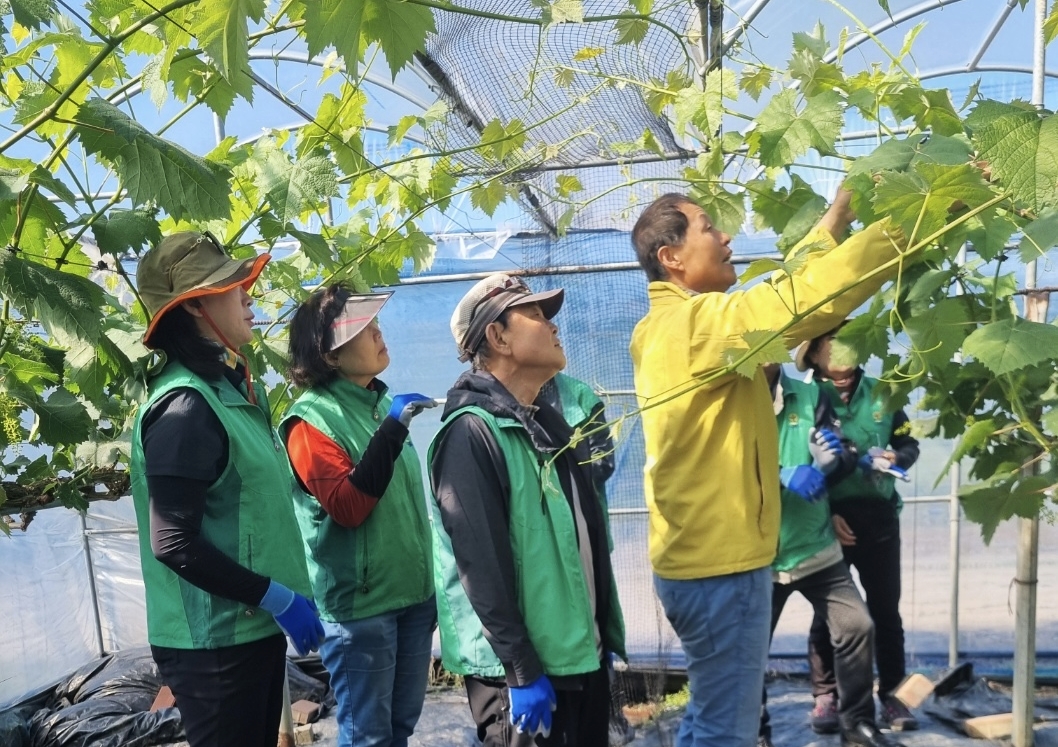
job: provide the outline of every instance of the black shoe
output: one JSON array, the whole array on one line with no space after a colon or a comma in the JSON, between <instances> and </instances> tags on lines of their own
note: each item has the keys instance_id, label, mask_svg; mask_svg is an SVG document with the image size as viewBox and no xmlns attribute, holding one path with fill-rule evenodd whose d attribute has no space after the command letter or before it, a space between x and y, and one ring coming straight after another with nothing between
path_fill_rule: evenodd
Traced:
<instances>
[{"instance_id":1,"label":"black shoe","mask_svg":"<svg viewBox=\"0 0 1058 747\"><path fill-rule=\"evenodd\" d=\"M775 747L771 740L770 735L762 735L764 734L758 736L757 743L757 747Z\"/></svg>"},{"instance_id":2,"label":"black shoe","mask_svg":"<svg viewBox=\"0 0 1058 747\"><path fill-rule=\"evenodd\" d=\"M896 741L879 730L873 722L863 721L850 730L843 730L841 740L842 747L906 747L901 743Z\"/></svg>"},{"instance_id":3,"label":"black shoe","mask_svg":"<svg viewBox=\"0 0 1058 747\"><path fill-rule=\"evenodd\" d=\"M887 726L894 731L910 731L919 729L918 721L904 704L892 695L881 698L882 707L879 716L879 721L883 726Z\"/></svg>"}]
</instances>

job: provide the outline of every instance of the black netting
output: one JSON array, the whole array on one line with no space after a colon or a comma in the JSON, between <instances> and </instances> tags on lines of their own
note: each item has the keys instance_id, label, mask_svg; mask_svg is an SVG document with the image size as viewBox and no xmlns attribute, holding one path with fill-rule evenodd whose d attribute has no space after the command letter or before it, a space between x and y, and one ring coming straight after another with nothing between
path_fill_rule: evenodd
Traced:
<instances>
[{"instance_id":1,"label":"black netting","mask_svg":"<svg viewBox=\"0 0 1058 747\"><path fill-rule=\"evenodd\" d=\"M677 144L665 119L651 112L638 85L613 85L620 78L642 81L663 80L670 71L687 65L688 57L678 37L657 25L649 24L643 44L616 44L615 21L555 25L546 30L534 25L461 14L437 13L437 34L430 37L422 62L451 109L447 118L428 132L433 145L442 150L467 149L454 156L472 172L493 175L505 172L507 181L518 186L520 200L545 229L551 233L570 204L556 198L555 170L621 158L658 157L657 151L631 146L649 130L665 158L691 157ZM476 151L484 127L495 118L509 127L514 119L529 128L522 149L499 164ZM577 215L573 228L615 228L609 216L641 201L643 186L631 189L619 188ZM629 180L621 168L610 167L576 172L586 195L598 196ZM527 18L538 17L539 10L526 0L474 0L463 5L495 15ZM656 8L651 17L684 34L692 15L687 4L678 3ZM629 13L629 5L622 0L587 0L584 4L585 17ZM678 173L681 163L635 164L636 177L664 178ZM575 62L574 55L588 48L600 52L590 59ZM591 72L604 70L609 81Z\"/></svg>"}]
</instances>

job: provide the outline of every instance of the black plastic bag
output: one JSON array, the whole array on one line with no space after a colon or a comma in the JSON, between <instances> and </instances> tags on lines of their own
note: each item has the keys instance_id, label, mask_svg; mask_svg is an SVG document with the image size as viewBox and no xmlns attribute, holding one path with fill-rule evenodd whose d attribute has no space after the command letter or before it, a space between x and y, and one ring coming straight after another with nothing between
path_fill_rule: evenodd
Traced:
<instances>
[{"instance_id":1,"label":"black plastic bag","mask_svg":"<svg viewBox=\"0 0 1058 747\"><path fill-rule=\"evenodd\" d=\"M177 708L162 709L153 713L134 710L113 699L97 699L75 704L53 712L42 710L37 712L31 721L32 747L144 747L182 740L184 735L181 719Z\"/></svg>"}]
</instances>

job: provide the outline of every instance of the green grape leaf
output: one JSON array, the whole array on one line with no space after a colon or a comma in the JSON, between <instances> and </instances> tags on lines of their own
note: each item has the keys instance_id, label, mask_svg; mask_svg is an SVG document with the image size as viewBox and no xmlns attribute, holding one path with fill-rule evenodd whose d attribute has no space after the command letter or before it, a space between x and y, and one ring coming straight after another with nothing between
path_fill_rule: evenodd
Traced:
<instances>
[{"instance_id":1,"label":"green grape leaf","mask_svg":"<svg viewBox=\"0 0 1058 747\"><path fill-rule=\"evenodd\" d=\"M1005 104L993 101L981 101L967 118L967 125L973 133L972 138L981 159L988 162L994 179L1011 191L1016 199L1027 204L1037 212L1058 202L1058 190L1054 189L1058 181L1058 122L1052 115L1041 119L1039 113L1017 104Z\"/></svg>"},{"instance_id":2,"label":"green grape leaf","mask_svg":"<svg viewBox=\"0 0 1058 747\"><path fill-rule=\"evenodd\" d=\"M1053 358L1058 348L1058 326L1029 321L1018 317L1011 317L979 327L963 343L963 353L973 357L995 374L999 375L1042 363Z\"/></svg>"},{"instance_id":3,"label":"green grape leaf","mask_svg":"<svg viewBox=\"0 0 1058 747\"><path fill-rule=\"evenodd\" d=\"M508 194L506 187L498 178L478 185L471 190L471 202L473 207L481 210L491 217L499 205L505 201Z\"/></svg>"},{"instance_id":4,"label":"green grape leaf","mask_svg":"<svg viewBox=\"0 0 1058 747\"><path fill-rule=\"evenodd\" d=\"M986 544L990 543L999 524L1015 515L1027 518L1037 517L1046 499L1045 489L1049 486L1038 476L1016 483L1012 481L1004 481L963 486L959 491L959 498L967 517L972 521L981 525L982 536Z\"/></svg>"},{"instance_id":5,"label":"green grape leaf","mask_svg":"<svg viewBox=\"0 0 1058 747\"><path fill-rule=\"evenodd\" d=\"M776 188L773 180L769 179L756 180L746 185L747 191L750 192L755 226L759 230L771 229L778 234L782 234L791 220L808 204L812 204L811 212L825 206L825 200L814 192L810 186L798 175L790 174L790 187Z\"/></svg>"},{"instance_id":6,"label":"green grape leaf","mask_svg":"<svg viewBox=\"0 0 1058 747\"><path fill-rule=\"evenodd\" d=\"M105 300L103 290L90 280L71 273L51 269L35 262L24 260L15 252L0 250L0 295L14 302L15 306L39 320L51 336L58 329L89 343L98 339Z\"/></svg>"},{"instance_id":7,"label":"green grape leaf","mask_svg":"<svg viewBox=\"0 0 1058 747\"><path fill-rule=\"evenodd\" d=\"M160 243L162 237L160 227L156 219L156 210L149 208L136 208L132 209L112 208L107 215L98 217L92 225L92 229L97 245L102 252L119 256L130 250L137 254L143 249Z\"/></svg>"},{"instance_id":8,"label":"green grape leaf","mask_svg":"<svg viewBox=\"0 0 1058 747\"><path fill-rule=\"evenodd\" d=\"M692 124L707 137L712 136L720 129L722 122L724 98L733 99L737 98L737 88L730 75L725 76L715 69L708 74L704 91L692 85L677 91L674 106L677 132L683 132L688 124Z\"/></svg>"},{"instance_id":9,"label":"green grape leaf","mask_svg":"<svg viewBox=\"0 0 1058 747\"><path fill-rule=\"evenodd\" d=\"M793 47L796 52L805 51L818 58L823 58L829 50L829 44L825 36L825 30L821 22L817 22L815 28L810 32L795 32L793 35Z\"/></svg>"},{"instance_id":10,"label":"green grape leaf","mask_svg":"<svg viewBox=\"0 0 1058 747\"><path fill-rule=\"evenodd\" d=\"M761 93L770 85L772 77L772 69L765 67L760 67L752 65L745 65L743 68L739 78L739 88L747 93L755 101L759 100Z\"/></svg>"},{"instance_id":11,"label":"green grape leaf","mask_svg":"<svg viewBox=\"0 0 1058 747\"><path fill-rule=\"evenodd\" d=\"M1058 3L1054 3L1045 18L1043 28L1045 45L1050 43L1056 38L1058 38Z\"/></svg>"},{"instance_id":12,"label":"green grape leaf","mask_svg":"<svg viewBox=\"0 0 1058 747\"><path fill-rule=\"evenodd\" d=\"M904 329L910 338L916 352L932 367L942 367L950 363L954 354L959 351L964 341L973 328L973 323L968 314L966 306L962 300L957 298L945 298L920 313L904 318Z\"/></svg>"},{"instance_id":13,"label":"green grape leaf","mask_svg":"<svg viewBox=\"0 0 1058 747\"><path fill-rule=\"evenodd\" d=\"M199 57L189 55L173 61L169 69L169 79L173 84L173 93L178 100L184 101L201 96L208 107L221 118L226 117L233 106L237 93L250 100L244 90L238 90L214 68L202 61ZM163 82L161 94L163 104L168 99ZM248 76L240 74L240 78L252 84Z\"/></svg>"},{"instance_id":14,"label":"green grape leaf","mask_svg":"<svg viewBox=\"0 0 1058 747\"><path fill-rule=\"evenodd\" d=\"M99 99L91 99L81 106L77 116L77 133L85 150L112 163L135 206L154 201L177 220L187 218L201 221L216 218L226 218L230 215L229 186L230 173L226 169L196 156L179 146L157 137L109 102Z\"/></svg>"},{"instance_id":15,"label":"green grape leaf","mask_svg":"<svg viewBox=\"0 0 1058 747\"><path fill-rule=\"evenodd\" d=\"M962 431L958 441L948 458L937 474L933 487L938 487L941 481L948 476L950 467L965 457L971 455L986 445L996 429L996 423L992 417L980 420L976 420Z\"/></svg>"},{"instance_id":16,"label":"green grape leaf","mask_svg":"<svg viewBox=\"0 0 1058 747\"><path fill-rule=\"evenodd\" d=\"M732 193L718 186L715 182L706 181L693 183L690 193L691 199L696 202L720 230L731 235L738 234L745 219L745 204L744 195Z\"/></svg>"},{"instance_id":17,"label":"green grape leaf","mask_svg":"<svg viewBox=\"0 0 1058 747\"><path fill-rule=\"evenodd\" d=\"M991 261L1004 252L1013 234L1019 230L1018 224L1009 216L1000 214L994 215L981 214L966 235L975 253L986 261Z\"/></svg>"},{"instance_id":18,"label":"green grape leaf","mask_svg":"<svg viewBox=\"0 0 1058 747\"><path fill-rule=\"evenodd\" d=\"M436 31L433 14L430 8L406 2L395 2L391 0L366 0L363 18L363 31L366 38L379 43L394 78L413 58L416 53L424 50L426 35ZM574 2L574 0L558 0L557 5Z\"/></svg>"},{"instance_id":19,"label":"green grape leaf","mask_svg":"<svg viewBox=\"0 0 1058 747\"><path fill-rule=\"evenodd\" d=\"M645 38L649 29L649 21L645 19L622 18L615 21L614 30L617 34L617 38L615 42L616 45L628 44L639 45Z\"/></svg>"},{"instance_id":20,"label":"green grape leaf","mask_svg":"<svg viewBox=\"0 0 1058 747\"><path fill-rule=\"evenodd\" d=\"M723 353L725 367L737 364L734 370L740 375L750 379L754 377L760 367L769 363L782 363L790 361L789 352L786 347L783 337L773 331L759 330L744 332L742 338L746 346L738 346L727 349ZM758 344L764 344L759 350L747 356L748 352Z\"/></svg>"},{"instance_id":21,"label":"green grape leaf","mask_svg":"<svg viewBox=\"0 0 1058 747\"><path fill-rule=\"evenodd\" d=\"M968 164L953 166L924 162L918 164L913 171L902 173L887 172L882 175L873 198L874 210L881 215L888 215L905 230L910 241L920 240L940 229L946 223L950 207L957 201L961 201L967 206L973 208L989 200L993 195L978 169Z\"/></svg>"},{"instance_id":22,"label":"green grape leaf","mask_svg":"<svg viewBox=\"0 0 1058 747\"><path fill-rule=\"evenodd\" d=\"M296 153L303 158L321 145L328 147L334 155L339 168L345 175L354 176L363 172L369 165L363 154L363 146L360 133L366 123L364 111L367 101L366 93L348 84L342 84L340 98L330 93L324 95L313 122L299 130Z\"/></svg>"},{"instance_id":23,"label":"green grape leaf","mask_svg":"<svg viewBox=\"0 0 1058 747\"><path fill-rule=\"evenodd\" d=\"M307 156L292 161L286 152L277 147L273 140L267 138L258 141L251 160L255 166L255 184L260 191L267 196L272 209L280 221L285 223L296 219L305 211L316 207L327 198L338 195L338 187L333 165L329 159L318 155Z\"/></svg>"},{"instance_id":24,"label":"green grape leaf","mask_svg":"<svg viewBox=\"0 0 1058 747\"><path fill-rule=\"evenodd\" d=\"M889 352L889 326L882 314L884 303L880 296L876 297L869 312L857 315L847 322L838 332L836 340L847 346L857 363L862 364L873 356L883 360Z\"/></svg>"},{"instance_id":25,"label":"green grape leaf","mask_svg":"<svg viewBox=\"0 0 1058 747\"><path fill-rule=\"evenodd\" d=\"M482 131L479 149L485 156L496 161L501 161L509 154L519 149L524 144L526 137L524 124L518 119L512 119L505 128L498 118L493 119Z\"/></svg>"},{"instance_id":26,"label":"green grape leaf","mask_svg":"<svg viewBox=\"0 0 1058 747\"><path fill-rule=\"evenodd\" d=\"M49 24L55 14L55 7L54 0L9 0L11 9L13 11L15 22L27 28L39 31L45 24Z\"/></svg>"},{"instance_id":27,"label":"green grape leaf","mask_svg":"<svg viewBox=\"0 0 1058 747\"><path fill-rule=\"evenodd\" d=\"M801 88L805 95L811 97L837 89L844 89L847 85L840 69L832 63L825 62L817 56L806 50L799 50L794 53L789 62L788 69L791 76L801 83Z\"/></svg>"},{"instance_id":28,"label":"green grape leaf","mask_svg":"<svg viewBox=\"0 0 1058 747\"><path fill-rule=\"evenodd\" d=\"M361 56L360 46L366 4L369 0L295 0L300 7L304 25L304 33L310 57L319 55L329 46L333 46L337 52L344 60L347 73L355 78ZM400 28L393 31L399 34Z\"/></svg>"},{"instance_id":29,"label":"green grape leaf","mask_svg":"<svg viewBox=\"0 0 1058 747\"><path fill-rule=\"evenodd\" d=\"M13 202L17 200L20 194L29 184L29 175L18 169L0 167L0 201L6 201Z\"/></svg>"},{"instance_id":30,"label":"green grape leaf","mask_svg":"<svg viewBox=\"0 0 1058 747\"><path fill-rule=\"evenodd\" d=\"M88 439L93 429L93 422L83 404L66 388L58 388L51 393L45 402L39 404L35 410L37 420L33 428L44 443L53 446L79 443Z\"/></svg>"},{"instance_id":31,"label":"green grape leaf","mask_svg":"<svg viewBox=\"0 0 1058 747\"><path fill-rule=\"evenodd\" d=\"M964 132L963 123L955 109L947 89L924 89L918 86L907 86L897 94L887 99L895 115L902 120L912 119L919 128L924 130L928 129L939 135L954 135Z\"/></svg>"},{"instance_id":32,"label":"green grape leaf","mask_svg":"<svg viewBox=\"0 0 1058 747\"><path fill-rule=\"evenodd\" d=\"M556 177L556 190L561 197L569 197L572 193L583 191L583 186L578 178L573 175L561 174Z\"/></svg>"},{"instance_id":33,"label":"green grape leaf","mask_svg":"<svg viewBox=\"0 0 1058 747\"><path fill-rule=\"evenodd\" d=\"M824 93L807 100L806 106L799 113L796 109L797 91L786 89L775 95L757 118L757 127L746 137L752 151L758 152L762 165L781 167L789 165L813 148L823 155L833 154L834 144L843 124L843 111L839 95L834 92Z\"/></svg>"},{"instance_id":34,"label":"green grape leaf","mask_svg":"<svg viewBox=\"0 0 1058 747\"><path fill-rule=\"evenodd\" d=\"M300 250L311 260L318 265L325 267L331 264L334 259L332 249L323 236L316 234L299 230L291 224L287 224L284 231L299 241Z\"/></svg>"},{"instance_id":35,"label":"green grape leaf","mask_svg":"<svg viewBox=\"0 0 1058 747\"><path fill-rule=\"evenodd\" d=\"M56 384L59 380L59 375L48 365L42 362L25 358L8 351L3 357L1 368L24 384L40 389L44 388L46 384Z\"/></svg>"},{"instance_id":36,"label":"green grape leaf","mask_svg":"<svg viewBox=\"0 0 1058 747\"><path fill-rule=\"evenodd\" d=\"M755 260L748 264L746 268L739 277L739 283L744 285L755 278L771 273L778 272L788 273L789 271L784 262L768 258L763 259Z\"/></svg>"},{"instance_id":37,"label":"green grape leaf","mask_svg":"<svg viewBox=\"0 0 1058 747\"><path fill-rule=\"evenodd\" d=\"M1046 255L1047 250L1058 244L1058 209L1051 207L1041 212L1036 219L1026 225L1018 248L1022 261L1026 263Z\"/></svg>"},{"instance_id":38,"label":"green grape leaf","mask_svg":"<svg viewBox=\"0 0 1058 747\"><path fill-rule=\"evenodd\" d=\"M254 85L247 73L249 65L248 44L248 19L258 23L262 20L266 4L265 0L209 0L209 2L196 4L190 31L198 40L200 45L207 53L220 73L236 92L248 101L252 101Z\"/></svg>"}]
</instances>

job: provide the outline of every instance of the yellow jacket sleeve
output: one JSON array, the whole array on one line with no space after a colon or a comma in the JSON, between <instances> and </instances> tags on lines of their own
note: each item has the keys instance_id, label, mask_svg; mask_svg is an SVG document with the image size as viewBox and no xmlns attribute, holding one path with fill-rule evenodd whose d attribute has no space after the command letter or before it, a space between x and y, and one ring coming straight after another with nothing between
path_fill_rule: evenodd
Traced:
<instances>
[{"instance_id":1,"label":"yellow jacket sleeve","mask_svg":"<svg viewBox=\"0 0 1058 747\"><path fill-rule=\"evenodd\" d=\"M728 293L706 293L690 298L691 372L700 375L724 366L723 352L733 347L746 347L742 334L751 331L777 331L790 325L783 333L785 345L790 348L834 328L853 311L878 291L885 282L896 275L897 266L878 271L882 266L898 257L905 244L903 234L886 219L865 228L828 252L812 253L797 271L769 282L763 282L747 290ZM801 244L824 241L833 245L834 241L824 229L816 228ZM792 324L795 316L804 316Z\"/></svg>"}]
</instances>

